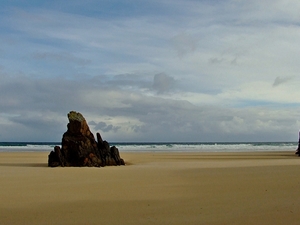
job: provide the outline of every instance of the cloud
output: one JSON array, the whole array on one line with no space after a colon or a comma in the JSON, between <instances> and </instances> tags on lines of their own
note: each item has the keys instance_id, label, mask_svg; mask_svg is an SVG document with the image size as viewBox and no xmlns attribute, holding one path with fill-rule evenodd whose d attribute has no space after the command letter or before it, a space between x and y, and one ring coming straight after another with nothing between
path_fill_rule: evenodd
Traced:
<instances>
[{"instance_id":1,"label":"cloud","mask_svg":"<svg viewBox=\"0 0 300 225\"><path fill-rule=\"evenodd\" d=\"M129 89L133 91L143 91L148 90L152 88L153 78L153 74L147 74L140 72L135 72L137 73L123 74L119 74L111 77L107 79L107 84L112 86L116 86L123 89Z\"/></svg>"},{"instance_id":2,"label":"cloud","mask_svg":"<svg viewBox=\"0 0 300 225\"><path fill-rule=\"evenodd\" d=\"M257 141L290 140L293 135L293 130L298 130L297 113L300 108L273 108L268 106L237 108L226 107L222 105L198 105L192 104L188 101L147 93L134 92L130 90L117 88L113 86L108 87L105 83L97 83L92 79L77 81L56 78L50 79L19 79L18 84L7 78L1 80L0 125L1 123L0 135L3 141L16 140L22 141L26 140L59 141L66 130L67 120L67 113L72 110L81 112L89 122L92 132L104 132L103 138L112 141L228 141ZM15 84L16 89L12 88Z\"/></svg>"},{"instance_id":3,"label":"cloud","mask_svg":"<svg viewBox=\"0 0 300 225\"><path fill-rule=\"evenodd\" d=\"M108 132L112 131L117 132L120 128L120 126L114 126L110 124L111 125L108 125L104 122L99 122L97 123L93 121L89 122L89 124L93 126L94 126L94 130L100 130L104 132Z\"/></svg>"},{"instance_id":4,"label":"cloud","mask_svg":"<svg viewBox=\"0 0 300 225\"><path fill-rule=\"evenodd\" d=\"M43 111L31 110L24 109L23 111L19 111L14 113L6 114L0 113L0 122L2 129L0 129L0 137L2 141L59 141L66 130L66 122L67 118L64 118L60 113L48 111Z\"/></svg>"},{"instance_id":5,"label":"cloud","mask_svg":"<svg viewBox=\"0 0 300 225\"><path fill-rule=\"evenodd\" d=\"M276 79L274 81L273 85L271 86L275 87L288 82L294 78L292 77L286 77L280 78L282 77L276 77Z\"/></svg>"},{"instance_id":6,"label":"cloud","mask_svg":"<svg viewBox=\"0 0 300 225\"><path fill-rule=\"evenodd\" d=\"M222 58L218 58L214 57L210 59L209 58L209 62L213 64L219 64L223 62L225 60Z\"/></svg>"},{"instance_id":7,"label":"cloud","mask_svg":"<svg viewBox=\"0 0 300 225\"><path fill-rule=\"evenodd\" d=\"M172 42L174 47L177 52L178 56L181 58L187 54L195 51L197 46L197 39L192 37L191 35L185 33L181 33L179 34L178 34L172 38Z\"/></svg>"},{"instance_id":8,"label":"cloud","mask_svg":"<svg viewBox=\"0 0 300 225\"><path fill-rule=\"evenodd\" d=\"M88 64L91 63L91 60L89 60L74 56L72 54L65 52L58 53L44 52L37 52L33 54L33 56L34 58L40 60L54 60L61 63L64 62L70 62L83 66Z\"/></svg>"},{"instance_id":9,"label":"cloud","mask_svg":"<svg viewBox=\"0 0 300 225\"><path fill-rule=\"evenodd\" d=\"M173 77L169 76L164 73L159 73L154 76L153 83L153 89L157 91L158 94L161 94L167 92L171 90L175 83L175 79Z\"/></svg>"},{"instance_id":10,"label":"cloud","mask_svg":"<svg viewBox=\"0 0 300 225\"><path fill-rule=\"evenodd\" d=\"M5 45L1 45L0 86L0 132L1 140L60 140L62 134L66 129L67 119L66 115L70 110L80 111L91 123L91 129L105 132L105 139L119 141L242 141L292 140L294 132L300 125L298 114L300 101L294 97L300 95L298 73L300 68L298 60L299 38L298 14L300 5L297 1L228 1L152 1L143 7L135 1L128 3L90 1L84 4L79 1L75 3L63 2L48 3L46 9L43 4L4 6L0 15L1 34L0 39ZM272 87L269 83L276 77Z\"/></svg>"}]
</instances>

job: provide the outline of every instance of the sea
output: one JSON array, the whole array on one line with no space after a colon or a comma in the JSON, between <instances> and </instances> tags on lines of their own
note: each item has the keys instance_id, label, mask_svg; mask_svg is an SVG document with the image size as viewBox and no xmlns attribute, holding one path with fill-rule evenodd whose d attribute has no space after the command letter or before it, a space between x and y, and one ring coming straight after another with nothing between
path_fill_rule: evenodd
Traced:
<instances>
[{"instance_id":1,"label":"sea","mask_svg":"<svg viewBox=\"0 0 300 225\"><path fill-rule=\"evenodd\" d=\"M120 152L250 152L283 151L295 151L298 146L298 142L173 142L175 143L170 142L162 143L163 142L156 143L138 142L134 143L132 142L128 143L120 142L121 143L115 142L116 143L111 142L110 145L118 148ZM61 147L61 143L55 142L0 142L0 152L48 152L53 150L56 145Z\"/></svg>"}]
</instances>

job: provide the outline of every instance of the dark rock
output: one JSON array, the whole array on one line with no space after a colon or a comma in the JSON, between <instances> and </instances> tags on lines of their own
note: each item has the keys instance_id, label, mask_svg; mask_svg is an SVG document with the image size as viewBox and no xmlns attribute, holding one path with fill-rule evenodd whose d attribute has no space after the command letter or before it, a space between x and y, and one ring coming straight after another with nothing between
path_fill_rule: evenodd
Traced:
<instances>
[{"instance_id":1,"label":"dark rock","mask_svg":"<svg viewBox=\"0 0 300 225\"><path fill-rule=\"evenodd\" d=\"M48 157L48 166L52 167L61 166L83 166L96 167L112 165L125 165L124 160L120 158L118 149L114 146L110 148L108 141L104 141L99 133L97 133L97 143L87 124L85 118L81 114L77 112L71 111L68 115L69 122L67 126L67 131L63 134L62 141L62 147L55 146L54 151L51 151Z\"/></svg>"},{"instance_id":2,"label":"dark rock","mask_svg":"<svg viewBox=\"0 0 300 225\"><path fill-rule=\"evenodd\" d=\"M113 145L110 149L110 155L114 160L117 165L125 165L125 164L124 160L120 157L118 149L114 146Z\"/></svg>"},{"instance_id":3,"label":"dark rock","mask_svg":"<svg viewBox=\"0 0 300 225\"><path fill-rule=\"evenodd\" d=\"M49 156L48 159L48 166L52 167L63 166L65 165L61 162L62 156L60 152L60 148L59 146L55 146L54 149L54 151L51 151Z\"/></svg>"}]
</instances>

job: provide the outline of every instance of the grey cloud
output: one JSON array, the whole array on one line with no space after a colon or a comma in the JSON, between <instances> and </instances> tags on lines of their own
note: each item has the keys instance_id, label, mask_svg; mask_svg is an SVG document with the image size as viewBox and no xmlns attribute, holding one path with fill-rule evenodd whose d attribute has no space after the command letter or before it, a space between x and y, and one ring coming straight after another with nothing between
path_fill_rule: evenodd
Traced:
<instances>
[{"instance_id":1,"label":"grey cloud","mask_svg":"<svg viewBox=\"0 0 300 225\"><path fill-rule=\"evenodd\" d=\"M153 79L151 75L140 73L132 73L130 74L121 74L113 76L113 78L109 79L107 83L113 86L116 86L127 89L147 89L151 88L152 80Z\"/></svg>"},{"instance_id":2,"label":"grey cloud","mask_svg":"<svg viewBox=\"0 0 300 225\"><path fill-rule=\"evenodd\" d=\"M171 90L175 83L175 79L173 77L169 76L164 73L159 73L154 76L153 83L153 89L157 91L160 94L167 92Z\"/></svg>"},{"instance_id":3,"label":"grey cloud","mask_svg":"<svg viewBox=\"0 0 300 225\"><path fill-rule=\"evenodd\" d=\"M274 141L279 140L290 140L293 135L293 130L297 131L295 119L290 110L278 110L274 113L274 109L263 108L249 109L232 109L220 107L202 106L202 107L193 105L185 101L180 101L157 98L152 99L145 97L142 101L132 103L130 110L132 115L134 114L142 124L140 125L133 125L132 128L142 140L140 141L229 141ZM141 113L135 114L135 111L139 111Z\"/></svg>"},{"instance_id":4,"label":"grey cloud","mask_svg":"<svg viewBox=\"0 0 300 225\"><path fill-rule=\"evenodd\" d=\"M226 59L222 57L213 57L209 59L209 63L211 64L215 64L216 65L224 63L224 62L229 64L232 65L237 65L237 63L238 57L232 58L228 58Z\"/></svg>"},{"instance_id":5,"label":"grey cloud","mask_svg":"<svg viewBox=\"0 0 300 225\"><path fill-rule=\"evenodd\" d=\"M32 113L28 115L28 112L21 113L20 115L11 118L10 120L15 123L17 123L30 128L40 130L47 128L46 134L49 130L61 130L62 127L66 127L66 125L67 124L63 125L63 120L65 120L66 119L61 116L63 115L59 116L56 113L44 111L40 111L42 112Z\"/></svg>"},{"instance_id":6,"label":"grey cloud","mask_svg":"<svg viewBox=\"0 0 300 225\"><path fill-rule=\"evenodd\" d=\"M58 114L57 113L42 111L41 112L24 110L24 111L19 110L18 114L12 114L8 116L8 123L1 124L0 135L5 142L5 140L24 141L57 141L61 139L62 135L66 130L66 124L65 119Z\"/></svg>"},{"instance_id":7,"label":"grey cloud","mask_svg":"<svg viewBox=\"0 0 300 225\"><path fill-rule=\"evenodd\" d=\"M116 132L122 127L118 126L108 125L104 122L100 122L96 123L95 121L92 121L88 123L93 126L95 130L98 130L96 131L100 130L104 132L107 132L112 131Z\"/></svg>"},{"instance_id":8,"label":"grey cloud","mask_svg":"<svg viewBox=\"0 0 300 225\"><path fill-rule=\"evenodd\" d=\"M179 57L182 57L186 55L195 51L197 46L197 40L193 37L190 35L185 33L181 33L172 38L172 42L175 49L176 50Z\"/></svg>"},{"instance_id":9,"label":"grey cloud","mask_svg":"<svg viewBox=\"0 0 300 225\"><path fill-rule=\"evenodd\" d=\"M285 83L288 82L294 78L290 76L289 77L285 77L281 78L282 77L276 77L276 79L274 81L273 85L271 86L275 87Z\"/></svg>"},{"instance_id":10,"label":"grey cloud","mask_svg":"<svg viewBox=\"0 0 300 225\"><path fill-rule=\"evenodd\" d=\"M64 109L73 105L80 104L80 92L76 91L77 85L84 87L84 83L80 84L80 82L68 81L61 79L43 79L37 80L31 79L27 77L16 77L14 81L2 82L0 85L1 89L0 92L2 97L0 101L0 107L2 112L11 111L17 111L25 112L25 110L47 110Z\"/></svg>"},{"instance_id":11,"label":"grey cloud","mask_svg":"<svg viewBox=\"0 0 300 225\"><path fill-rule=\"evenodd\" d=\"M223 58L219 58L213 57L215 58L210 58L209 61L211 64L219 64L223 62L225 60Z\"/></svg>"},{"instance_id":12,"label":"grey cloud","mask_svg":"<svg viewBox=\"0 0 300 225\"><path fill-rule=\"evenodd\" d=\"M232 61L231 59L231 65L237 65L237 59L239 58L235 57Z\"/></svg>"},{"instance_id":13,"label":"grey cloud","mask_svg":"<svg viewBox=\"0 0 300 225\"><path fill-rule=\"evenodd\" d=\"M293 140L293 130L297 130L299 108L276 110L267 107L262 109L251 107L237 110L235 102L227 101L231 108L219 106L196 106L184 101L174 100L170 94L166 100L162 94L173 92L180 78L180 83L188 93L178 92L184 97L192 92L206 94L213 99L220 93L260 79L270 81L271 77L278 76L278 67L295 75L299 69L297 54L297 27L289 26L296 20L300 3L294 2L293 7L280 7L281 0L271 4L260 1L221 1L163 1L167 8L172 6L172 17L163 13L138 17L107 18L80 16L76 13L61 13L66 11L46 9L38 9L19 12L1 14L0 23L17 35L12 35L8 32L2 34L6 40L13 40L14 44L1 46L3 66L0 79L0 134L2 140L59 140L67 122L66 115L69 110L81 111L88 120L99 121L104 117L112 118L111 124L95 123L101 129L114 132L106 132L113 140L134 141L263 141ZM210 63L239 64L233 71L228 67L218 68L207 63L207 58ZM73 63L83 66L87 65L82 73L89 76L76 77L78 72ZM288 81L288 77L276 78L273 85L275 87ZM181 60L170 53L170 42ZM50 62L55 64L43 68L42 64ZM45 74L57 77L52 79L45 79ZM19 74L33 74L34 79ZM153 76L158 70L167 72ZM227 80L220 79L224 74L228 74ZM264 76L258 78L258 71ZM156 91L159 95L153 95L152 91ZM240 100L246 102L247 96ZM61 71L62 63L66 64ZM293 12L288 14L287 8ZM180 18L175 14L180 12ZM44 114L48 115L46 120Z\"/></svg>"},{"instance_id":14,"label":"grey cloud","mask_svg":"<svg viewBox=\"0 0 300 225\"><path fill-rule=\"evenodd\" d=\"M36 59L54 60L60 62L70 62L83 66L88 64L91 63L91 60L85 59L78 57L75 56L69 53L63 52L58 53L50 52L38 52L33 54L33 57Z\"/></svg>"},{"instance_id":15,"label":"grey cloud","mask_svg":"<svg viewBox=\"0 0 300 225\"><path fill-rule=\"evenodd\" d=\"M130 74L121 74L110 77L105 78L105 84L103 84L103 79L101 75L99 78L93 78L94 81L99 83L99 82L108 87L112 87L130 91L138 93L148 92L153 90L160 94L166 93L170 91L173 91L175 87L178 88L178 84L176 79L164 73L159 73L154 75L150 74L136 73Z\"/></svg>"},{"instance_id":16,"label":"grey cloud","mask_svg":"<svg viewBox=\"0 0 300 225\"><path fill-rule=\"evenodd\" d=\"M71 110L80 111L90 123L93 128L106 132L105 139L112 141L265 141L292 140L294 130L298 130L295 119L298 109L277 109L275 112L273 108L246 108L242 109L226 108L219 106L196 106L187 101L169 99L165 99L159 95L155 96L148 96L141 93L134 93L130 91L126 91L113 87L94 86L95 80L82 80L77 82L63 79L40 80L22 79L14 82L0 78L1 83L0 91L1 95L0 106L0 135L2 140L13 141L31 140L50 141L61 141L61 136L66 130L67 119L66 114ZM110 125L100 119L104 117L110 118ZM122 122L119 122L113 118L122 118ZM137 122L125 123L129 121L133 118ZM15 100L9 107L7 102Z\"/></svg>"}]
</instances>

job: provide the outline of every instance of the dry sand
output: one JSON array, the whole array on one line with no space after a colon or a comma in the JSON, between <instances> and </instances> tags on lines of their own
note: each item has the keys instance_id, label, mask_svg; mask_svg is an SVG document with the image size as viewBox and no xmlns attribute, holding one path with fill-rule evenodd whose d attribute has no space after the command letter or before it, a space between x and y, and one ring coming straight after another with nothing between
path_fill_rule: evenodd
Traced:
<instances>
[{"instance_id":1,"label":"dry sand","mask_svg":"<svg viewBox=\"0 0 300 225\"><path fill-rule=\"evenodd\" d=\"M47 168L47 153L2 153L0 155L0 225L20 224L37 225L49 224L54 225L67 224L90 225L95 224L99 225L104 224L116 225L125 224L203 224L207 225L260 224L300 224L300 199L299 195L300 185L300 158L296 157L293 152L225 153L120 153L129 165L116 167L94 168Z\"/></svg>"}]
</instances>

